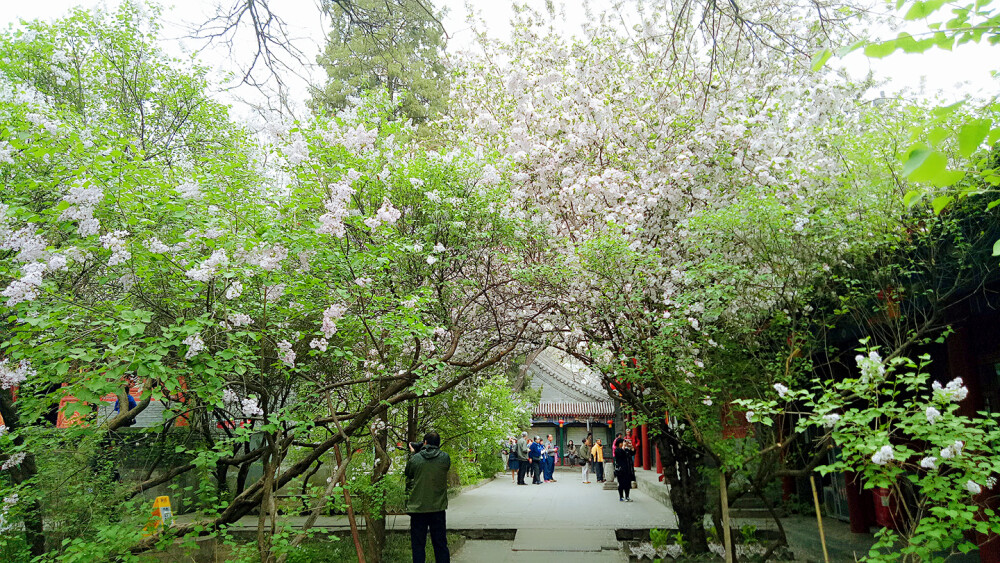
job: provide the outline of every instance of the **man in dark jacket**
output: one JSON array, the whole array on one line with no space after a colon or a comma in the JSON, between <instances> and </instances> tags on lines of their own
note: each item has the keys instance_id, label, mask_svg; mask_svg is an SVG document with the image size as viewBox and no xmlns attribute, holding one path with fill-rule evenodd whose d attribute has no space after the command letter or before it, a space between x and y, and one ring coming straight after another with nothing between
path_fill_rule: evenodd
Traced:
<instances>
[{"instance_id":1,"label":"man in dark jacket","mask_svg":"<svg viewBox=\"0 0 1000 563\"><path fill-rule=\"evenodd\" d=\"M525 480L525 475L528 470L530 465L529 454L529 446L528 433L524 431L517 443L516 452L519 463L517 482L518 485L526 485Z\"/></svg>"},{"instance_id":2,"label":"man in dark jacket","mask_svg":"<svg viewBox=\"0 0 1000 563\"><path fill-rule=\"evenodd\" d=\"M404 472L406 479L406 511L411 519L411 541L412 559L414 563L424 563L428 530L430 534L436 563L447 563L451 560L447 544L445 512L448 504L447 489L447 474L450 468L450 456L440 450L440 436L436 431L430 431L424 437L423 447L408 460Z\"/></svg>"}]
</instances>

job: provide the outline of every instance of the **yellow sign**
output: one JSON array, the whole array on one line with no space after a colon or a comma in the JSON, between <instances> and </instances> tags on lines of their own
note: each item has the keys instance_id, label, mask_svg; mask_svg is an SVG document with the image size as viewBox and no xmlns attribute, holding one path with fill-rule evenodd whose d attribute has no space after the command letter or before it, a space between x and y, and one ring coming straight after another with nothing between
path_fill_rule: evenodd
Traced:
<instances>
[{"instance_id":1,"label":"yellow sign","mask_svg":"<svg viewBox=\"0 0 1000 563\"><path fill-rule=\"evenodd\" d=\"M168 496L159 496L154 500L151 521L144 527L144 535L151 535L161 526L165 526L169 527L172 523L172 511L169 498Z\"/></svg>"}]
</instances>

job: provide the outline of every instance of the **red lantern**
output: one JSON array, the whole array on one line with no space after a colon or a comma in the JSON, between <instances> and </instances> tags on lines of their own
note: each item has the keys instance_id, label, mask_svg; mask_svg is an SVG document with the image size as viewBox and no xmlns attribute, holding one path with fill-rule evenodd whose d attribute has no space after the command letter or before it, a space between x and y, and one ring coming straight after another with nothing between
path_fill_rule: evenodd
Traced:
<instances>
[{"instance_id":1,"label":"red lantern","mask_svg":"<svg viewBox=\"0 0 1000 563\"><path fill-rule=\"evenodd\" d=\"M560 429L561 428L562 428L564 424L564 420L563 419L559 419L558 421Z\"/></svg>"},{"instance_id":2,"label":"red lantern","mask_svg":"<svg viewBox=\"0 0 1000 563\"><path fill-rule=\"evenodd\" d=\"M614 420L610 419L606 421L608 422L607 423L608 427L611 427L613 423L613 421Z\"/></svg>"}]
</instances>

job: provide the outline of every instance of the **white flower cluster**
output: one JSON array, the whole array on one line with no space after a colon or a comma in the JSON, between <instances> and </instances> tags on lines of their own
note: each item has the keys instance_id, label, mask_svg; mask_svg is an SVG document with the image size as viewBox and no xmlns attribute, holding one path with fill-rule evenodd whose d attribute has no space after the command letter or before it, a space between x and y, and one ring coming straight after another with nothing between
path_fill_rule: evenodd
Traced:
<instances>
[{"instance_id":1,"label":"white flower cluster","mask_svg":"<svg viewBox=\"0 0 1000 563\"><path fill-rule=\"evenodd\" d=\"M239 327L246 326L252 324L253 320L248 314L239 313L235 313L228 316L228 321L231 325L235 327Z\"/></svg>"},{"instance_id":2,"label":"white flower cluster","mask_svg":"<svg viewBox=\"0 0 1000 563\"><path fill-rule=\"evenodd\" d=\"M752 423L755 415L755 411L751 410L747 410L749 411L746 411L745 415L747 422Z\"/></svg>"},{"instance_id":3,"label":"white flower cluster","mask_svg":"<svg viewBox=\"0 0 1000 563\"><path fill-rule=\"evenodd\" d=\"M951 459L961 455L965 444L961 441L957 440L953 443L940 451L940 457L947 459Z\"/></svg>"},{"instance_id":4,"label":"white flower cluster","mask_svg":"<svg viewBox=\"0 0 1000 563\"><path fill-rule=\"evenodd\" d=\"M287 284L275 284L273 285L266 285L264 288L264 295L265 301L270 303L277 302L283 295Z\"/></svg>"},{"instance_id":5,"label":"white flower cluster","mask_svg":"<svg viewBox=\"0 0 1000 563\"><path fill-rule=\"evenodd\" d=\"M789 392L789 388L781 383L774 383L773 387L778 393L780 398L784 398Z\"/></svg>"},{"instance_id":6,"label":"white flower cluster","mask_svg":"<svg viewBox=\"0 0 1000 563\"><path fill-rule=\"evenodd\" d=\"M894 460L894 452L891 445L884 445L871 458L873 462L879 465L886 465L890 461Z\"/></svg>"},{"instance_id":7,"label":"white flower cluster","mask_svg":"<svg viewBox=\"0 0 1000 563\"><path fill-rule=\"evenodd\" d=\"M127 250L124 239L130 234L126 231L122 230L117 230L101 236L100 241L105 249L111 250L112 254L107 263L108 266L114 266L124 262L131 258L131 253Z\"/></svg>"},{"instance_id":8,"label":"white flower cluster","mask_svg":"<svg viewBox=\"0 0 1000 563\"><path fill-rule=\"evenodd\" d=\"M206 348L203 340L199 334L192 334L183 340L183 344L187 345L188 349L185 355L185 359L190 359L194 357L203 350Z\"/></svg>"},{"instance_id":9,"label":"white flower cluster","mask_svg":"<svg viewBox=\"0 0 1000 563\"><path fill-rule=\"evenodd\" d=\"M267 271L272 271L280 267L282 262L288 257L288 250L280 244L277 244L272 246L262 245L257 248L254 254L254 261L263 269Z\"/></svg>"},{"instance_id":10,"label":"white flower cluster","mask_svg":"<svg viewBox=\"0 0 1000 563\"><path fill-rule=\"evenodd\" d=\"M976 495L982 493L982 487L977 483L971 480L968 480L965 485L966 490L972 494Z\"/></svg>"},{"instance_id":11,"label":"white flower cluster","mask_svg":"<svg viewBox=\"0 0 1000 563\"><path fill-rule=\"evenodd\" d=\"M292 348L292 344L288 340L283 340L278 342L279 358L283 363L289 367L293 368L295 365L296 354Z\"/></svg>"},{"instance_id":12,"label":"white flower cluster","mask_svg":"<svg viewBox=\"0 0 1000 563\"><path fill-rule=\"evenodd\" d=\"M866 356L860 354L856 356L856 362L861 371L860 381L864 384L880 382L884 378L885 370L881 356L877 352L873 350Z\"/></svg>"},{"instance_id":13,"label":"white flower cluster","mask_svg":"<svg viewBox=\"0 0 1000 563\"><path fill-rule=\"evenodd\" d=\"M264 412L260 406L257 397L249 396L246 398L242 399L241 404L243 414L249 417L256 416L263 416Z\"/></svg>"},{"instance_id":14,"label":"white flower cluster","mask_svg":"<svg viewBox=\"0 0 1000 563\"><path fill-rule=\"evenodd\" d=\"M832 428L841 420L841 415L836 413L831 413L823 416L823 423L824 427L828 428Z\"/></svg>"},{"instance_id":15,"label":"white flower cluster","mask_svg":"<svg viewBox=\"0 0 1000 563\"><path fill-rule=\"evenodd\" d=\"M213 252L210 257L202 262L195 268L188 270L185 274L188 278L202 282L208 282L222 269L228 265L229 259L224 249L218 249Z\"/></svg>"},{"instance_id":16,"label":"white flower cluster","mask_svg":"<svg viewBox=\"0 0 1000 563\"><path fill-rule=\"evenodd\" d=\"M149 251L153 253L160 254L165 254L171 252L171 248L156 237L152 237L146 242L146 246Z\"/></svg>"},{"instance_id":17,"label":"white flower cluster","mask_svg":"<svg viewBox=\"0 0 1000 563\"><path fill-rule=\"evenodd\" d=\"M9 469L16 466L20 465L26 456L26 452L18 452L20 453L11 454L5 462L0 467L0 471Z\"/></svg>"},{"instance_id":18,"label":"white flower cluster","mask_svg":"<svg viewBox=\"0 0 1000 563\"><path fill-rule=\"evenodd\" d=\"M373 231L383 223L391 225L396 223L401 216L401 212L394 207L388 198L383 198L383 204L377 211L375 216L367 219L363 222Z\"/></svg>"},{"instance_id":19,"label":"white flower cluster","mask_svg":"<svg viewBox=\"0 0 1000 563\"><path fill-rule=\"evenodd\" d=\"M932 470L936 470L937 466L936 464L937 458L933 456L928 456L923 458L922 458L920 462L920 466L925 469Z\"/></svg>"},{"instance_id":20,"label":"white flower cluster","mask_svg":"<svg viewBox=\"0 0 1000 563\"><path fill-rule=\"evenodd\" d=\"M36 371L31 366L29 360L22 360L16 364L11 364L10 359L6 358L0 362L0 389L9 389L19 385L30 377L36 375Z\"/></svg>"},{"instance_id":21,"label":"white flower cluster","mask_svg":"<svg viewBox=\"0 0 1000 563\"><path fill-rule=\"evenodd\" d=\"M321 330L326 338L332 337L337 331L336 321L343 318L347 310L346 306L342 304L333 304L323 311Z\"/></svg>"},{"instance_id":22,"label":"white flower cluster","mask_svg":"<svg viewBox=\"0 0 1000 563\"><path fill-rule=\"evenodd\" d=\"M702 401L703 404L707 406L712 406L713 404L711 397L707 396L705 396Z\"/></svg>"},{"instance_id":23,"label":"white flower cluster","mask_svg":"<svg viewBox=\"0 0 1000 563\"><path fill-rule=\"evenodd\" d=\"M328 340L325 338L314 338L309 342L310 348L321 350L321 352L325 352L328 347Z\"/></svg>"},{"instance_id":24,"label":"white flower cluster","mask_svg":"<svg viewBox=\"0 0 1000 563\"><path fill-rule=\"evenodd\" d=\"M944 387L937 381L933 382L932 386L935 400L945 402L949 401L958 403L965 399L968 394L968 389L964 385L963 379L959 376L951 381Z\"/></svg>"},{"instance_id":25,"label":"white flower cluster","mask_svg":"<svg viewBox=\"0 0 1000 563\"><path fill-rule=\"evenodd\" d=\"M356 279L355 278L354 282L357 286L362 287L368 287L373 283L373 279L369 277L360 277Z\"/></svg>"},{"instance_id":26,"label":"white flower cluster","mask_svg":"<svg viewBox=\"0 0 1000 563\"><path fill-rule=\"evenodd\" d=\"M17 493L13 493L4 497L2 504L0 504L0 534L7 532L12 528L12 524L8 523L7 518L9 511L19 500L19 496Z\"/></svg>"},{"instance_id":27,"label":"white flower cluster","mask_svg":"<svg viewBox=\"0 0 1000 563\"><path fill-rule=\"evenodd\" d=\"M203 195L199 185L192 182L185 182L175 188L176 192L184 199L192 199L196 200L201 199Z\"/></svg>"},{"instance_id":28,"label":"white flower cluster","mask_svg":"<svg viewBox=\"0 0 1000 563\"><path fill-rule=\"evenodd\" d=\"M90 186L74 185L62 199L67 203L71 204L60 214L60 220L70 220L77 221L77 232L82 237L87 237L98 233L100 228L100 221L94 217L95 208L103 201L103 190L98 186Z\"/></svg>"},{"instance_id":29,"label":"white flower cluster","mask_svg":"<svg viewBox=\"0 0 1000 563\"><path fill-rule=\"evenodd\" d=\"M25 265L22 269L22 278L14 280L6 287L2 293L3 296L8 298L7 303L8 308L22 302L34 300L38 295L43 279L43 273L47 270L47 266L43 263L39 262L33 262Z\"/></svg>"},{"instance_id":30,"label":"white flower cluster","mask_svg":"<svg viewBox=\"0 0 1000 563\"><path fill-rule=\"evenodd\" d=\"M928 406L925 411L925 415L928 423L933 425L938 419L942 416L939 410L932 406Z\"/></svg>"},{"instance_id":31,"label":"white flower cluster","mask_svg":"<svg viewBox=\"0 0 1000 563\"><path fill-rule=\"evenodd\" d=\"M226 289L225 294L226 299L230 300L234 299L238 297L242 294L243 288L243 284L238 280L234 280L230 286Z\"/></svg>"},{"instance_id":32,"label":"white flower cluster","mask_svg":"<svg viewBox=\"0 0 1000 563\"><path fill-rule=\"evenodd\" d=\"M34 226L26 226L16 230L12 230L5 216L7 206L0 204L0 249L19 251L14 260L24 263L40 260L44 257L47 244L44 238L37 233Z\"/></svg>"},{"instance_id":33,"label":"white flower cluster","mask_svg":"<svg viewBox=\"0 0 1000 563\"><path fill-rule=\"evenodd\" d=\"M325 212L319 219L320 226L315 231L320 234L327 234L342 238L346 233L346 227L343 220L350 214L348 207L351 196L356 192L351 186L356 179L360 177L360 173L352 169L348 171L344 178L332 185L330 197L324 203Z\"/></svg>"}]
</instances>

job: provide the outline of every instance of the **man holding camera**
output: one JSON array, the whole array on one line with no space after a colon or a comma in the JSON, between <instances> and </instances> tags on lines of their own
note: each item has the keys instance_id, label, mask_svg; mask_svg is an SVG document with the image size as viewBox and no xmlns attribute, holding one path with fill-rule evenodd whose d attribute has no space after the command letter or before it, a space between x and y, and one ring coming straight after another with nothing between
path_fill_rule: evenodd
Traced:
<instances>
[{"instance_id":1,"label":"man holding camera","mask_svg":"<svg viewBox=\"0 0 1000 563\"><path fill-rule=\"evenodd\" d=\"M451 560L447 544L445 512L448 504L447 489L447 474L450 468L450 458L448 454L440 450L440 437L437 432L431 431L424 435L423 447L417 451L411 443L410 448L414 453L407 462L404 472L406 479L406 511L411 519L411 541L412 559L414 563L425 563L426 539L429 530L436 563L447 563Z\"/></svg>"}]
</instances>

